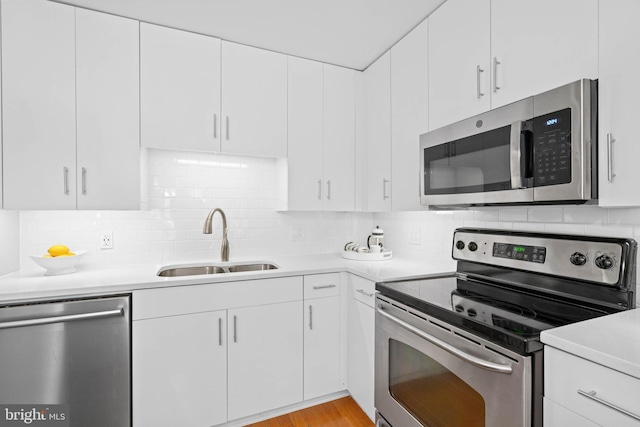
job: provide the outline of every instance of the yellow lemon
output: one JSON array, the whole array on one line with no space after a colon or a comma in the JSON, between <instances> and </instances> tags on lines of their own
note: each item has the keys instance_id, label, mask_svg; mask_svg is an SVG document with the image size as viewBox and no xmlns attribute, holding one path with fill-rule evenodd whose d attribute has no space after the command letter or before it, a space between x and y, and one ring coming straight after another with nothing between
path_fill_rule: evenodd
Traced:
<instances>
[{"instance_id":1,"label":"yellow lemon","mask_svg":"<svg viewBox=\"0 0 640 427\"><path fill-rule=\"evenodd\" d=\"M69 253L69 249L67 246L63 245L54 245L49 248L48 251L49 254L54 257Z\"/></svg>"},{"instance_id":2,"label":"yellow lemon","mask_svg":"<svg viewBox=\"0 0 640 427\"><path fill-rule=\"evenodd\" d=\"M63 253L65 254L58 255L58 257L64 257L75 256L75 253L69 252L67 253Z\"/></svg>"}]
</instances>

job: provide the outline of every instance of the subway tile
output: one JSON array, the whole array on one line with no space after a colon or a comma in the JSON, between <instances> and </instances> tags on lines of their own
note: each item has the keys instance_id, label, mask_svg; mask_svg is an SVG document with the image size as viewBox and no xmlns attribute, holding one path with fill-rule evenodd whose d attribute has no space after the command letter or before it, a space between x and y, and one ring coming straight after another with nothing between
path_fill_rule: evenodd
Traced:
<instances>
[{"instance_id":1,"label":"subway tile","mask_svg":"<svg viewBox=\"0 0 640 427\"><path fill-rule=\"evenodd\" d=\"M595 206L573 206L564 208L564 222L567 223L596 224L606 224L608 212L606 209Z\"/></svg>"},{"instance_id":2,"label":"subway tile","mask_svg":"<svg viewBox=\"0 0 640 427\"><path fill-rule=\"evenodd\" d=\"M559 207L542 206L540 207L534 207L528 208L528 212L527 219L529 222L546 223L559 223L563 222L564 218L563 213L563 209Z\"/></svg>"}]
</instances>

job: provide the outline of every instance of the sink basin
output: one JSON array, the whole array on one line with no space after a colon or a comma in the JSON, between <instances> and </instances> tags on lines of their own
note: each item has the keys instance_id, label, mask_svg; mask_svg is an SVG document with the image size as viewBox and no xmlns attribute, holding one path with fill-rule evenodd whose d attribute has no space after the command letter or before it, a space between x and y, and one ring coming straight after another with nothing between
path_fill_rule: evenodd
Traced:
<instances>
[{"instance_id":1,"label":"sink basin","mask_svg":"<svg viewBox=\"0 0 640 427\"><path fill-rule=\"evenodd\" d=\"M244 272L271 270L278 269L278 266L270 263L249 263L245 264L221 265L186 266L182 267L171 266L162 268L158 271L157 275L161 277L176 277L196 275L203 275L229 273Z\"/></svg>"}]
</instances>

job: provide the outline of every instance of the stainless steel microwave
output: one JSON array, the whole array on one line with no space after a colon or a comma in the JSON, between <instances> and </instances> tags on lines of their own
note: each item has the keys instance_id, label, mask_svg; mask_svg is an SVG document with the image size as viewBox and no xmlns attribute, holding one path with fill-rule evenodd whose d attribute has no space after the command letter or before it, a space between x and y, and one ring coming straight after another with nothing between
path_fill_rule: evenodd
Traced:
<instances>
[{"instance_id":1,"label":"stainless steel microwave","mask_svg":"<svg viewBox=\"0 0 640 427\"><path fill-rule=\"evenodd\" d=\"M583 79L427 133L420 136L421 170L421 204L433 208L465 206L538 204L576 204L592 202L597 199L597 81Z\"/></svg>"}]
</instances>

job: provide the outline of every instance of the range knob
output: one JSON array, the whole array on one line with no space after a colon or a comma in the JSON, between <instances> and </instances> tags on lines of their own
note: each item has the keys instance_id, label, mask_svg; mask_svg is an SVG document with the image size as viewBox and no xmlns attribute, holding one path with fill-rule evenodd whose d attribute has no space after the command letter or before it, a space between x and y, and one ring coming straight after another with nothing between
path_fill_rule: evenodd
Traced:
<instances>
[{"instance_id":1,"label":"range knob","mask_svg":"<svg viewBox=\"0 0 640 427\"><path fill-rule=\"evenodd\" d=\"M464 249L465 245L465 244L462 240L458 240L455 245L458 250L460 250Z\"/></svg>"},{"instance_id":2,"label":"range knob","mask_svg":"<svg viewBox=\"0 0 640 427\"><path fill-rule=\"evenodd\" d=\"M615 262L613 258L608 255L601 255L595 258L595 262L596 266L602 269L610 269L614 266Z\"/></svg>"},{"instance_id":3,"label":"range knob","mask_svg":"<svg viewBox=\"0 0 640 427\"><path fill-rule=\"evenodd\" d=\"M470 242L468 245L468 249L473 252L477 250L478 249L478 245L474 242Z\"/></svg>"},{"instance_id":4,"label":"range knob","mask_svg":"<svg viewBox=\"0 0 640 427\"><path fill-rule=\"evenodd\" d=\"M579 252L574 252L570 257L570 261L573 265L580 266L585 265L587 260L587 257L583 254Z\"/></svg>"}]
</instances>

